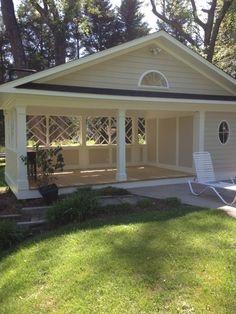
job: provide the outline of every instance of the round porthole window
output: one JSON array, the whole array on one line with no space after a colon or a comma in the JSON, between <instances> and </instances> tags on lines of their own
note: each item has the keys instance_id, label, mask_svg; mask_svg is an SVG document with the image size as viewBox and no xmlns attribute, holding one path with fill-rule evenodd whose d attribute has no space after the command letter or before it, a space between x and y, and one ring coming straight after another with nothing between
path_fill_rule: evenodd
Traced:
<instances>
[{"instance_id":1,"label":"round porthole window","mask_svg":"<svg viewBox=\"0 0 236 314\"><path fill-rule=\"evenodd\" d=\"M223 144L227 143L229 136L229 125L226 121L222 121L219 126L219 139L222 144Z\"/></svg>"}]
</instances>

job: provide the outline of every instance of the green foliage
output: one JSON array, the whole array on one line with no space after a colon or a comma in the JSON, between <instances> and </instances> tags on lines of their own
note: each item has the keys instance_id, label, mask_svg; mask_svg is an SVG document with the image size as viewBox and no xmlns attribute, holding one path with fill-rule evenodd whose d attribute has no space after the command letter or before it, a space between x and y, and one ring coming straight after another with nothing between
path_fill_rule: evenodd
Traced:
<instances>
[{"instance_id":1,"label":"green foliage","mask_svg":"<svg viewBox=\"0 0 236 314\"><path fill-rule=\"evenodd\" d=\"M21 241L24 237L24 235L23 233L16 224L11 222L5 221L1 222L0 223L0 251L6 249L10 248Z\"/></svg>"},{"instance_id":2,"label":"green foliage","mask_svg":"<svg viewBox=\"0 0 236 314\"><path fill-rule=\"evenodd\" d=\"M117 214L126 213L130 210L131 210L134 205L131 204L127 202L123 202L125 203L117 204L111 204L105 205L99 208L99 213L102 214L102 213L107 214Z\"/></svg>"},{"instance_id":3,"label":"green foliage","mask_svg":"<svg viewBox=\"0 0 236 314\"><path fill-rule=\"evenodd\" d=\"M82 45L89 54L106 49L117 45L122 42L121 23L111 4L108 0L90 0L85 2L83 9L83 22L81 25L81 29L82 31L80 36Z\"/></svg>"},{"instance_id":4,"label":"green foliage","mask_svg":"<svg viewBox=\"0 0 236 314\"><path fill-rule=\"evenodd\" d=\"M220 68L233 77L236 78L236 2L234 1L226 15L223 21L219 31L218 38L216 43L215 54L213 59L213 63L214 63Z\"/></svg>"},{"instance_id":5,"label":"green foliage","mask_svg":"<svg viewBox=\"0 0 236 314\"><path fill-rule=\"evenodd\" d=\"M37 177L37 180L38 186L45 186L50 184L54 179L53 175L55 171L63 171L64 163L64 159L62 153L62 148L61 146L45 148L41 147L37 144L32 148L34 148L36 155L36 163L40 176ZM22 161L27 165L28 164L28 160L27 156L21 156Z\"/></svg>"},{"instance_id":6,"label":"green foliage","mask_svg":"<svg viewBox=\"0 0 236 314\"><path fill-rule=\"evenodd\" d=\"M48 209L46 216L49 223L54 226L61 225L73 222L80 222L94 215L98 206L98 204L95 192L89 189L81 189L66 198L57 203L52 207Z\"/></svg>"},{"instance_id":7,"label":"green foliage","mask_svg":"<svg viewBox=\"0 0 236 314\"><path fill-rule=\"evenodd\" d=\"M153 200L152 200L148 198L146 198L139 200L137 203L137 207L144 208L149 208L153 206Z\"/></svg>"},{"instance_id":8,"label":"green foliage","mask_svg":"<svg viewBox=\"0 0 236 314\"><path fill-rule=\"evenodd\" d=\"M143 3L142 1L136 0L123 0L120 5L119 12L120 19L122 23L123 39L123 41L128 41L144 36L148 34L150 30L147 23L143 21L144 15L141 11L141 7Z\"/></svg>"},{"instance_id":9,"label":"green foliage","mask_svg":"<svg viewBox=\"0 0 236 314\"><path fill-rule=\"evenodd\" d=\"M171 25L162 20L157 19L157 24L159 29L163 29L164 30L183 43L186 44L188 43L186 39L182 34L177 28L178 27L173 27L174 23L181 25L181 26L185 31L189 33L194 32L193 19L191 8L189 1L183 0L168 0L162 2L161 7L162 12L163 12L168 20L173 22L173 25Z\"/></svg>"},{"instance_id":10,"label":"green foliage","mask_svg":"<svg viewBox=\"0 0 236 314\"><path fill-rule=\"evenodd\" d=\"M182 205L182 203L180 199L176 197L170 197L165 199L164 198L163 203L171 207L176 208L177 208Z\"/></svg>"},{"instance_id":11,"label":"green foliage","mask_svg":"<svg viewBox=\"0 0 236 314\"><path fill-rule=\"evenodd\" d=\"M110 186L103 188L97 190L98 195L105 196L122 195L130 195L131 193L127 190L122 188L118 188Z\"/></svg>"}]
</instances>

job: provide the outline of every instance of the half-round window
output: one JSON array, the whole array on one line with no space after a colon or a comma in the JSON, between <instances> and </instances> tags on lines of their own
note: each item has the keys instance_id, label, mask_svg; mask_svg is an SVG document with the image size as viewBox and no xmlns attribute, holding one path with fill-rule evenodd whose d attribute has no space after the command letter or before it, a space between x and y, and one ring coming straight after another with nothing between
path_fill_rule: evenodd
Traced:
<instances>
[{"instance_id":1,"label":"half-round window","mask_svg":"<svg viewBox=\"0 0 236 314\"><path fill-rule=\"evenodd\" d=\"M139 81L139 82L138 86L142 88L168 88L169 86L168 82L164 75L161 72L157 71L148 71L144 73L143 73Z\"/></svg>"},{"instance_id":2,"label":"half-round window","mask_svg":"<svg viewBox=\"0 0 236 314\"><path fill-rule=\"evenodd\" d=\"M229 138L229 125L226 121L222 121L219 126L218 135L219 133L219 139L222 144L226 144Z\"/></svg>"}]
</instances>

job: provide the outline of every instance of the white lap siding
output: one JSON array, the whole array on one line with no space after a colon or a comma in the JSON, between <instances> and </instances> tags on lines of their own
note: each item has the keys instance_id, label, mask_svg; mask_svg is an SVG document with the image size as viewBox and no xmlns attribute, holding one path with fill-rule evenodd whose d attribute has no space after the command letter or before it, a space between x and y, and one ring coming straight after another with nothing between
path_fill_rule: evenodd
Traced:
<instances>
[{"instance_id":1,"label":"white lap siding","mask_svg":"<svg viewBox=\"0 0 236 314\"><path fill-rule=\"evenodd\" d=\"M207 112L205 119L205 151L209 151L211 153L214 167L216 172L219 176L224 175L230 175L236 174L236 113L234 112L222 113L224 112ZM222 121L226 121L229 125L230 131L228 141L224 144L221 143L218 136L219 126Z\"/></svg>"}]
</instances>

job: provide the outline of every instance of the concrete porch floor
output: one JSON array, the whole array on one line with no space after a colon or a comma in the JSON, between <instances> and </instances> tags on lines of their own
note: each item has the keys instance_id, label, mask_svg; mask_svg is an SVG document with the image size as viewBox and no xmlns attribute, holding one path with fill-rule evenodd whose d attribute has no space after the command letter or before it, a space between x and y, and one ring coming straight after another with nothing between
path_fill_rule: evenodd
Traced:
<instances>
[{"instance_id":1,"label":"concrete porch floor","mask_svg":"<svg viewBox=\"0 0 236 314\"><path fill-rule=\"evenodd\" d=\"M103 184L116 183L116 168L97 168L95 169L73 170L65 170L61 172L55 174L56 179L56 183L60 188L69 187L74 187L84 185L90 185ZM168 179L189 177L188 173L157 167L151 166L131 166L127 168L127 181L130 182L149 180ZM30 179L30 188L35 189L36 185L33 179Z\"/></svg>"},{"instance_id":2,"label":"concrete porch floor","mask_svg":"<svg viewBox=\"0 0 236 314\"><path fill-rule=\"evenodd\" d=\"M140 188L132 188L128 190L133 194L145 197L149 197L153 198L162 199L170 197L176 197L181 199L182 203L200 207L209 208L216 208L224 210L228 215L236 219L236 207L232 206L228 206L223 204L216 195L215 193L209 190L205 193L200 196L196 196L192 195L189 189L188 184L184 183L185 184L171 184L159 186L146 187ZM223 193L227 201L232 201L235 195L231 192L227 193Z\"/></svg>"}]
</instances>

